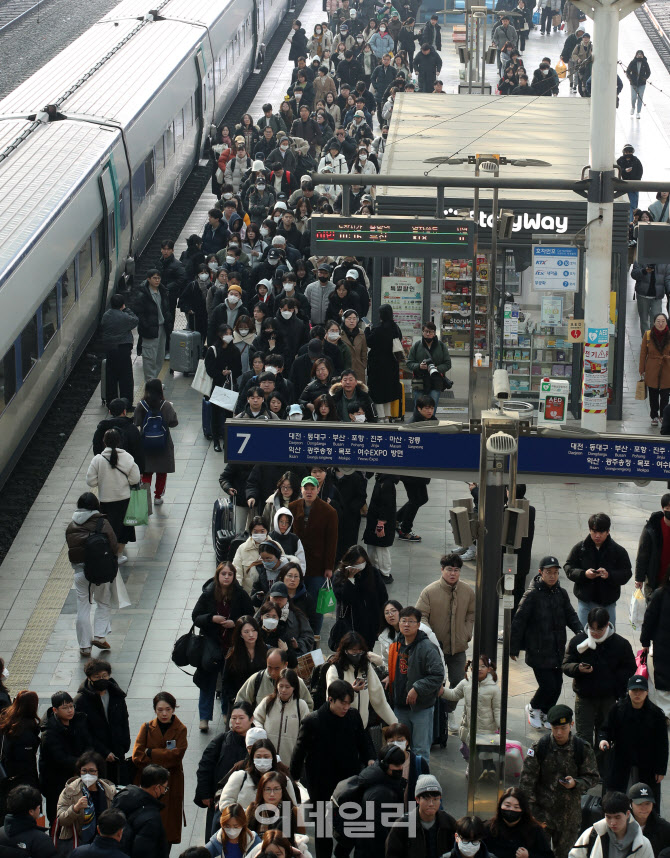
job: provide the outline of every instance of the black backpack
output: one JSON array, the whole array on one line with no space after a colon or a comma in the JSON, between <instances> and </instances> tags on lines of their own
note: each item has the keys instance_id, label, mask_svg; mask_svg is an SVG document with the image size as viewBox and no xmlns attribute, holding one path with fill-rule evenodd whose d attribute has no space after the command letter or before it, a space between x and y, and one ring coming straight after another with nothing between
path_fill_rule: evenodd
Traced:
<instances>
[{"instance_id":1,"label":"black backpack","mask_svg":"<svg viewBox=\"0 0 670 858\"><path fill-rule=\"evenodd\" d=\"M313 700L313 710L315 711L326 702L327 696L327 687L326 678L327 672L335 657L333 654L322 664L314 667L310 681L309 689ZM343 677L343 673L337 665L339 679Z\"/></svg>"},{"instance_id":2,"label":"black backpack","mask_svg":"<svg viewBox=\"0 0 670 858\"><path fill-rule=\"evenodd\" d=\"M90 585L99 585L113 582L118 572L118 557L112 550L108 536L103 531L105 519L99 515L95 529L86 538L84 542L84 574Z\"/></svg>"}]
</instances>

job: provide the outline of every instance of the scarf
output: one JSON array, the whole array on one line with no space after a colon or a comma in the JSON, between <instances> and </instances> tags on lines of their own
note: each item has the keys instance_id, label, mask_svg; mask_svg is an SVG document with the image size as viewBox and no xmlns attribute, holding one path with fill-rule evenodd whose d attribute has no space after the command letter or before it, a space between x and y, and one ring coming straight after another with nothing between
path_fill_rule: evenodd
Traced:
<instances>
[{"instance_id":1,"label":"scarf","mask_svg":"<svg viewBox=\"0 0 670 858\"><path fill-rule=\"evenodd\" d=\"M587 638L582 643L578 644L576 648L579 653L583 653L587 651L587 649L595 650L597 645L601 644L609 638L614 633L614 629L611 623L608 626L607 631L603 637L596 639L592 638L591 630L588 624L585 628L587 634Z\"/></svg>"},{"instance_id":2,"label":"scarf","mask_svg":"<svg viewBox=\"0 0 670 858\"><path fill-rule=\"evenodd\" d=\"M654 324L651 329L651 334L655 345L660 352L662 352L667 343L670 334L670 330L667 326L663 331L659 331Z\"/></svg>"}]
</instances>

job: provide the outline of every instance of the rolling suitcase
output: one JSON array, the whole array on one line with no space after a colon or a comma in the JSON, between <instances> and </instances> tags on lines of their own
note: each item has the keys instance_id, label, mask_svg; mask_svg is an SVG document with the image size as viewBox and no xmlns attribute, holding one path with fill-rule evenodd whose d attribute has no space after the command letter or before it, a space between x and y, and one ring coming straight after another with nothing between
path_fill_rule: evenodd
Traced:
<instances>
[{"instance_id":1,"label":"rolling suitcase","mask_svg":"<svg viewBox=\"0 0 670 858\"><path fill-rule=\"evenodd\" d=\"M432 745L439 744L441 748L446 748L448 737L448 715L446 707L446 701L439 697L434 705L434 713L433 734Z\"/></svg>"},{"instance_id":2,"label":"rolling suitcase","mask_svg":"<svg viewBox=\"0 0 670 858\"><path fill-rule=\"evenodd\" d=\"M202 340L199 332L184 330L176 330L171 333L170 344L170 373L178 372L188 375L196 372L201 355Z\"/></svg>"},{"instance_id":3,"label":"rolling suitcase","mask_svg":"<svg viewBox=\"0 0 670 858\"><path fill-rule=\"evenodd\" d=\"M212 431L212 407L209 401L206 397L203 397L202 402L202 428L204 436L209 440L213 438Z\"/></svg>"},{"instance_id":4,"label":"rolling suitcase","mask_svg":"<svg viewBox=\"0 0 670 858\"><path fill-rule=\"evenodd\" d=\"M215 551L216 551L217 532L221 531L229 531L234 536L235 525L234 502L234 498L224 496L219 498L214 502L212 518L212 544Z\"/></svg>"},{"instance_id":5,"label":"rolling suitcase","mask_svg":"<svg viewBox=\"0 0 670 858\"><path fill-rule=\"evenodd\" d=\"M217 565L225 561L232 561L231 550L231 545L235 537L234 531L224 530L218 530L215 539L215 552Z\"/></svg>"}]
</instances>

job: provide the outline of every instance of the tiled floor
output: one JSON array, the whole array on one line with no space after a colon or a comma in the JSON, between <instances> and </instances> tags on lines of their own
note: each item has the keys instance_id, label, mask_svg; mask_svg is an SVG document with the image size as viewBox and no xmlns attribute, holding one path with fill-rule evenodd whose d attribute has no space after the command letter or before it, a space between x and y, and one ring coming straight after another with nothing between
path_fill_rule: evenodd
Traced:
<instances>
[{"instance_id":1,"label":"tiled floor","mask_svg":"<svg viewBox=\"0 0 670 858\"><path fill-rule=\"evenodd\" d=\"M166 376L166 390L181 420L174 434L177 472L169 477L165 505L156 510L148 527L138 529L138 542L128 548L129 563L121 569L133 605L114 615L111 654L116 679L127 689L133 735L151 714L151 699L158 689L168 689L179 699L179 716L188 726L190 746L185 758L187 826L182 844L201 843L205 815L192 804L196 764L208 739L197 732L197 691L189 677L170 663L170 652L176 636L190 626L190 612L203 584L214 571L210 537L210 516L224 460L201 435L200 399L183 376ZM0 571L0 653L8 662L63 547L63 534L85 482L94 428L104 414L98 396L93 397L39 496ZM627 483L574 481L566 484L537 482L529 486L528 497L537 510L533 565L546 553L555 553L563 561L571 545L585 535L588 514L602 509L613 517L613 536L634 555L641 527L658 504L663 484L640 487ZM436 479L430 485L430 503L420 511L415 528L424 536L421 544L396 543L393 550L394 577L391 594L405 605L414 601L422 588L439 574L439 555L453 545L447 512L452 501L466 490L461 482ZM51 693L61 687L75 691L83 677L74 629L75 597L70 591L29 686L38 692L44 709ZM648 106L640 122L629 121L623 98L617 125L617 143L633 142L649 173L666 175L669 148L665 131L670 115L667 96L647 87ZM622 431L645 431L649 426L643 407L632 399L640 337L634 305L629 301L626 349L626 405ZM446 808L457 815L465 811L464 767L455 738L445 751L435 751L432 766L446 786ZM523 720L523 707L533 689L532 674L522 663L515 663L510 672L509 733L526 744L538 737ZM667 76L633 15L622 24L620 57L625 61L642 45L652 65L653 79L663 89ZM266 99L277 105L289 77L286 46L250 110L255 117ZM548 52L555 60L563 36L532 35L525 55L530 66ZM639 642L627 622L627 605L633 587L627 585L621 599L619 630L635 644ZM322 16L320 0L308 0L301 17L308 33ZM446 82L453 86L457 64L449 40L445 39ZM206 198L180 237L201 229L209 203ZM474 567L467 563L463 577L473 584ZM563 699L570 702L572 694L566 682ZM136 381L141 382L141 365L135 365ZM16 676L22 666L9 663Z\"/></svg>"}]
</instances>

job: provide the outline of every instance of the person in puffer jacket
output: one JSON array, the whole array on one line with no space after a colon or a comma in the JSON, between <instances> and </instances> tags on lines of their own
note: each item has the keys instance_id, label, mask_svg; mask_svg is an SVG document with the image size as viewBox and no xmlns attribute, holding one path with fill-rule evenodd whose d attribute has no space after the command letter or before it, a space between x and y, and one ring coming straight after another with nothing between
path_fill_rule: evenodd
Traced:
<instances>
[{"instance_id":1,"label":"person in puffer jacket","mask_svg":"<svg viewBox=\"0 0 670 858\"><path fill-rule=\"evenodd\" d=\"M293 515L287 507L283 506L274 514L273 521L273 528L269 534L270 538L280 545L285 555L294 557L300 565L303 572L306 570L306 560L304 548L300 539L296 534L292 532L293 520Z\"/></svg>"}]
</instances>

